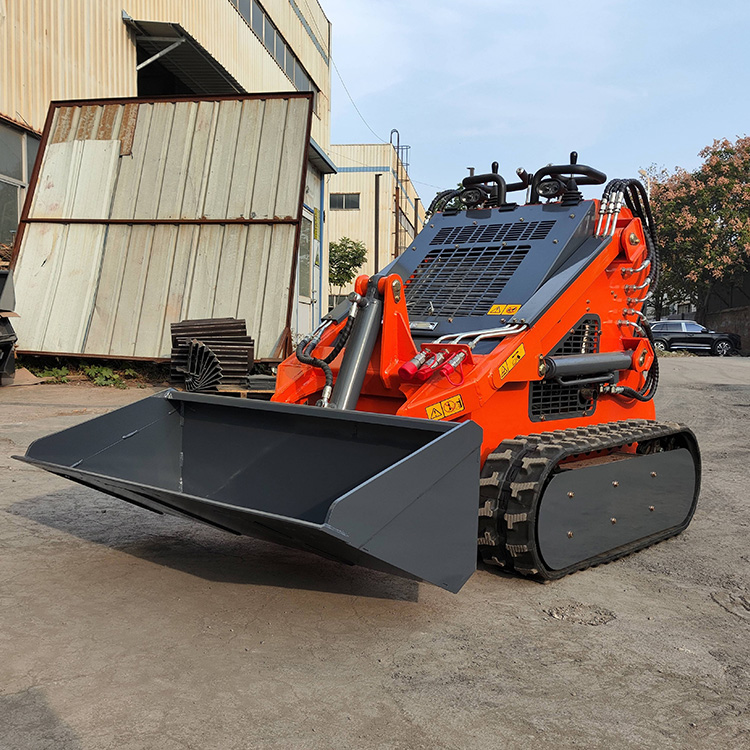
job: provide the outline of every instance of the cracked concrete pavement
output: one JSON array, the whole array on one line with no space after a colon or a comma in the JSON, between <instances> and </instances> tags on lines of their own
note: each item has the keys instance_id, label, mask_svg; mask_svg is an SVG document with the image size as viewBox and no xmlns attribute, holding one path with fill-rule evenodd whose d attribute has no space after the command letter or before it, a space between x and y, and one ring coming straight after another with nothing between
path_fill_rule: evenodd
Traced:
<instances>
[{"instance_id":1,"label":"cracked concrete pavement","mask_svg":"<svg viewBox=\"0 0 750 750\"><path fill-rule=\"evenodd\" d=\"M748 471L750 460L750 359L663 358L662 380L657 400L658 417L686 422L697 433L704 455L703 495L693 522L684 535L622 560L546 586L480 569L457 596L423 584L337 563L170 517L160 517L11 460L33 440L149 394L148 390L119 391L76 384L0 388L0 745L5 750L121 750L201 748L463 748L532 745L539 748L750 748L750 574Z\"/></svg>"}]
</instances>

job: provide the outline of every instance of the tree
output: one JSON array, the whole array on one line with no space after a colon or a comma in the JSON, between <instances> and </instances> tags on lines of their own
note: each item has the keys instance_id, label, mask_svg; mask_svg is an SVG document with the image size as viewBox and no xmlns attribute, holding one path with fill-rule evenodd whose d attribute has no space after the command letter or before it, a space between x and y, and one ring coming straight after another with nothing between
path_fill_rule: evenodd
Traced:
<instances>
[{"instance_id":1,"label":"tree","mask_svg":"<svg viewBox=\"0 0 750 750\"><path fill-rule=\"evenodd\" d=\"M329 284L338 288L341 293L341 288L352 281L367 258L367 250L363 242L354 240L347 237L342 237L337 241L329 243Z\"/></svg>"},{"instance_id":2,"label":"tree","mask_svg":"<svg viewBox=\"0 0 750 750\"><path fill-rule=\"evenodd\" d=\"M699 320L705 319L708 300L718 282L734 283L750 269L750 137L739 137L736 141L716 140L699 153L703 160L702 166L692 172L679 168L672 174L665 171L655 174L652 169L652 203L662 257L662 277L655 295L657 316L661 313L660 308L669 303L690 301L697 307Z\"/></svg>"}]
</instances>

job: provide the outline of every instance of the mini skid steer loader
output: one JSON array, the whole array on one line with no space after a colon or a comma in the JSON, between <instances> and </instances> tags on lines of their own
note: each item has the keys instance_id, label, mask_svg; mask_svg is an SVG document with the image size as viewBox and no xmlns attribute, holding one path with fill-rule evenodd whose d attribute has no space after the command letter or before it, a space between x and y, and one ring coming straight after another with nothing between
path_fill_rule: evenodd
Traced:
<instances>
[{"instance_id":1,"label":"mini skid steer loader","mask_svg":"<svg viewBox=\"0 0 750 750\"><path fill-rule=\"evenodd\" d=\"M694 434L683 425L655 421L653 398L658 382L658 364L642 306L658 276L658 250L646 192L637 180L610 180L600 200L584 200L578 186L606 183L605 174L578 163L574 152L569 164L546 166L507 185L494 162L490 173L466 177L462 189L438 194L428 213L430 219L409 247L380 274L357 279L355 293L329 314L280 367L271 403L169 390L33 443L22 460L152 511L170 513L352 563L431 582L456 593L474 571L478 560L545 581L615 559L682 532L691 520L700 488L700 456ZM513 191L529 195L525 205L508 201Z\"/></svg>"}]
</instances>

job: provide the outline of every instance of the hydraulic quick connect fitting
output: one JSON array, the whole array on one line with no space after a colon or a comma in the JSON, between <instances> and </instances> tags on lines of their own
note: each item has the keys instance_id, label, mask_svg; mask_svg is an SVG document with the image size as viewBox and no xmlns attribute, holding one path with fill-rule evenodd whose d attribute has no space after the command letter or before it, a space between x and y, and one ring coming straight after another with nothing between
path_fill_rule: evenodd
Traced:
<instances>
[{"instance_id":1,"label":"hydraulic quick connect fitting","mask_svg":"<svg viewBox=\"0 0 750 750\"><path fill-rule=\"evenodd\" d=\"M466 352L461 351L457 353L444 364L440 368L439 372L444 376L448 377L456 370L466 357Z\"/></svg>"},{"instance_id":2,"label":"hydraulic quick connect fitting","mask_svg":"<svg viewBox=\"0 0 750 750\"><path fill-rule=\"evenodd\" d=\"M404 382L411 382L418 371L427 360L430 355L428 351L424 350L419 353L409 361L402 364L398 372L400 379Z\"/></svg>"},{"instance_id":3,"label":"hydraulic quick connect fitting","mask_svg":"<svg viewBox=\"0 0 750 750\"><path fill-rule=\"evenodd\" d=\"M447 350L442 350L436 354L416 372L413 379L419 382L426 382L438 369L445 360L449 353Z\"/></svg>"}]
</instances>

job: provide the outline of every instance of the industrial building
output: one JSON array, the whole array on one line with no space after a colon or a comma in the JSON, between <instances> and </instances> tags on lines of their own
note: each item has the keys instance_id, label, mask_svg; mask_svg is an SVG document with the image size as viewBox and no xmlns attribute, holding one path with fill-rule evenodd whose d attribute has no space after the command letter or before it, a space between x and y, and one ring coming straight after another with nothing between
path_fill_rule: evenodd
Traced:
<instances>
[{"instance_id":1,"label":"industrial building","mask_svg":"<svg viewBox=\"0 0 750 750\"><path fill-rule=\"evenodd\" d=\"M370 275L379 271L408 248L416 233L420 231L424 223L424 207L408 172L407 147L389 143L373 144L331 145L330 154L337 166L337 173L329 179L329 210L327 214L328 240L335 241L344 237L363 242L368 250L368 259L359 272ZM330 289L332 303L352 290L352 285L339 289Z\"/></svg>"},{"instance_id":2,"label":"industrial building","mask_svg":"<svg viewBox=\"0 0 750 750\"><path fill-rule=\"evenodd\" d=\"M101 127L118 141L119 156L130 157L122 148L128 137L112 136L114 123L101 121L102 112L115 112L115 104L91 100L119 98L152 100L138 116L142 123L154 112L166 110L158 101L163 97L197 103L266 92L292 96L275 98L290 102L301 91L311 107L304 161L306 166L299 217L291 217L299 227L291 246L279 246L277 253L296 259L291 280L261 293L291 298L293 303L283 339L268 341L260 357L279 353L297 331L307 331L327 308L326 272L325 176L336 171L328 155L330 136L330 24L317 0L206 0L200 3L177 0L80 0L73 4L50 0L7 0L0 4L0 40L7 63L0 67L0 230L1 260L18 259L20 243L15 233L29 187L33 180L32 167L45 126L50 101L63 101L81 111L58 115L80 130L69 132L57 122L54 137L61 142L86 141L90 151ZM17 279L19 349L26 349L30 311L24 309L24 290L28 278ZM214 311L194 304L191 311L175 303L164 321L192 315L210 317ZM130 304L135 314L155 301L144 295L147 284L135 285ZM152 347L138 353L145 358L164 357L163 338L156 336ZM261 116L251 129L258 133L278 127L278 118ZM83 346L77 350L61 352L134 356L134 351L92 351ZM36 219L63 223L74 214L54 216L48 212ZM201 222L201 206L193 206L191 222ZM239 214L236 221L252 223L256 217ZM94 218L105 227L110 218L103 213ZM216 128L222 116L216 115L209 126ZM52 119L47 121L46 135L51 135ZM106 254L97 260L105 265Z\"/></svg>"}]
</instances>

